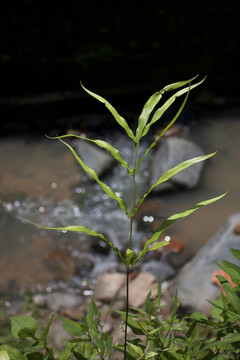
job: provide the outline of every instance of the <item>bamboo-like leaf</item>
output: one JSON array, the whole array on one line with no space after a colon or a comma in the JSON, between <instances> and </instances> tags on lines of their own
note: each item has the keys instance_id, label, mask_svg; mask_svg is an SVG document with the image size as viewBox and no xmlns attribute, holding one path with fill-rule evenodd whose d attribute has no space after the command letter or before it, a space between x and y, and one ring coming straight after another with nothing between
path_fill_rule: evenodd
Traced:
<instances>
[{"instance_id":1,"label":"bamboo-like leaf","mask_svg":"<svg viewBox=\"0 0 240 360\"><path fill-rule=\"evenodd\" d=\"M219 275L217 275L217 277L219 280L222 286L226 293L228 298L236 312L238 315L240 312L240 307L239 298L236 293L235 290L230 284L223 276Z\"/></svg>"},{"instance_id":2,"label":"bamboo-like leaf","mask_svg":"<svg viewBox=\"0 0 240 360\"><path fill-rule=\"evenodd\" d=\"M132 215L130 211L127 208L122 198L118 197L115 193L113 189L101 181L98 177L95 171L87 166L78 155L74 149L68 144L61 139L58 139L67 146L71 151L76 159L84 170L92 176L95 180L101 187L106 194L111 198L117 202L119 207L124 210L128 216L131 216Z\"/></svg>"},{"instance_id":3,"label":"bamboo-like leaf","mask_svg":"<svg viewBox=\"0 0 240 360\"><path fill-rule=\"evenodd\" d=\"M208 205L223 198L227 193L225 193L217 197L207 200L201 202L197 204L188 210L181 213L175 214L166 219L161 226L157 228L157 229L154 233L151 238L147 240L142 251L139 253L136 259L134 259L133 264L136 264L138 261L149 249L148 250L149 245L156 241L158 241L159 238L166 229L177 220L188 216L203 206Z\"/></svg>"},{"instance_id":4,"label":"bamboo-like leaf","mask_svg":"<svg viewBox=\"0 0 240 360\"><path fill-rule=\"evenodd\" d=\"M188 84L196 79L199 75L196 76L190 79L178 82L173 83L164 87L163 90L166 92L174 90L176 90L176 89L181 87L187 84Z\"/></svg>"},{"instance_id":5,"label":"bamboo-like leaf","mask_svg":"<svg viewBox=\"0 0 240 360\"><path fill-rule=\"evenodd\" d=\"M101 140L95 140L78 135L72 134L67 134L61 136L51 137L47 136L47 138L52 139L59 139L59 140L66 137L73 137L89 141L94 143L100 147L105 149L109 151L112 156L121 164L121 166L125 167L130 175L134 174L133 173L133 170L132 170L127 162L123 159L119 150L114 147L109 143L105 141Z\"/></svg>"},{"instance_id":6,"label":"bamboo-like leaf","mask_svg":"<svg viewBox=\"0 0 240 360\"><path fill-rule=\"evenodd\" d=\"M134 143L138 142L136 140L136 138L133 132L129 127L125 119L121 116L120 116L116 110L107 100L100 96L92 92L85 88L81 82L80 83L81 85L84 90L90 95L95 98L99 101L105 104L105 105L112 114L120 126L123 127L127 134L133 141Z\"/></svg>"},{"instance_id":7,"label":"bamboo-like leaf","mask_svg":"<svg viewBox=\"0 0 240 360\"><path fill-rule=\"evenodd\" d=\"M158 179L156 183L151 186L147 193L144 194L144 195L139 201L136 207L134 208L133 213L135 214L140 206L144 200L150 193L155 187L168 180L178 173L197 163L205 160L215 155L217 153L215 152L210 154L197 157L187 160L168 170Z\"/></svg>"},{"instance_id":8,"label":"bamboo-like leaf","mask_svg":"<svg viewBox=\"0 0 240 360\"><path fill-rule=\"evenodd\" d=\"M74 226L60 227L49 227L43 226L28 220L29 219L24 218L26 221L36 226L44 229L62 231L82 232L92 236L96 236L101 238L112 248L114 252L118 254L122 261L124 262L124 259L120 252L118 248L111 243L104 235L93 230L91 230L85 226L73 225Z\"/></svg>"},{"instance_id":9,"label":"bamboo-like leaf","mask_svg":"<svg viewBox=\"0 0 240 360\"><path fill-rule=\"evenodd\" d=\"M150 146L146 151L144 155L139 161L137 166L134 170L134 172L136 172L140 166L142 162L146 157L152 148L156 145L158 141L166 132L175 122L178 118L182 111L187 101L189 94L189 90L186 95L182 104L174 118L171 121L164 129L161 133Z\"/></svg>"},{"instance_id":10,"label":"bamboo-like leaf","mask_svg":"<svg viewBox=\"0 0 240 360\"><path fill-rule=\"evenodd\" d=\"M191 84L189 83L194 80L197 76L193 78L188 80L174 83L166 86L161 90L153 94L148 100L145 104L138 120L138 126L136 132L136 139L139 141L142 135L144 129L148 121L150 115L155 107L161 99L163 94L166 92L174 90L187 84Z\"/></svg>"},{"instance_id":11,"label":"bamboo-like leaf","mask_svg":"<svg viewBox=\"0 0 240 360\"><path fill-rule=\"evenodd\" d=\"M145 136L148 132L150 128L155 122L159 120L166 111L173 103L176 99L178 97L189 91L189 89L191 90L200 85L205 79L204 77L204 79L197 83L193 85L191 85L185 88L178 91L165 102L163 106L156 110L156 111L153 116L151 121L145 126L142 136Z\"/></svg>"},{"instance_id":12,"label":"bamboo-like leaf","mask_svg":"<svg viewBox=\"0 0 240 360\"><path fill-rule=\"evenodd\" d=\"M161 241L163 242L158 242L148 249L147 252L152 251L153 251L167 245L169 245L169 241Z\"/></svg>"},{"instance_id":13,"label":"bamboo-like leaf","mask_svg":"<svg viewBox=\"0 0 240 360\"><path fill-rule=\"evenodd\" d=\"M47 347L47 338L49 331L51 325L55 315L53 314L50 319L47 325L44 329L39 339L39 340L43 342L45 350Z\"/></svg>"},{"instance_id":14,"label":"bamboo-like leaf","mask_svg":"<svg viewBox=\"0 0 240 360\"><path fill-rule=\"evenodd\" d=\"M148 121L150 115L153 110L162 97L162 95L164 91L162 90L153 94L149 99L144 106L141 114L138 120L138 126L136 132L136 137L139 141L146 125Z\"/></svg>"},{"instance_id":15,"label":"bamboo-like leaf","mask_svg":"<svg viewBox=\"0 0 240 360\"><path fill-rule=\"evenodd\" d=\"M238 261L240 262L240 250L234 249L230 249L231 252Z\"/></svg>"}]
</instances>

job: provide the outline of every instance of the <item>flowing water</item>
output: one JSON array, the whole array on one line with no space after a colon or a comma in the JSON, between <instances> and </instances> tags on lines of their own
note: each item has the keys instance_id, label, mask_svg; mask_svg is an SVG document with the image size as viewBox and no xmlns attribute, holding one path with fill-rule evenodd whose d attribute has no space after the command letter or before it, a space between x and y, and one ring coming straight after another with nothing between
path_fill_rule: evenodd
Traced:
<instances>
[{"instance_id":1,"label":"flowing water","mask_svg":"<svg viewBox=\"0 0 240 360\"><path fill-rule=\"evenodd\" d=\"M99 272L117 267L116 257L111 251L107 254L91 252L91 240L85 234L48 231L34 226L26 222L24 218L45 226L84 225L107 236L113 243L124 249L128 242L129 222L124 213L107 196L98 185L89 181L68 149L61 142L40 138L18 138L8 137L0 140L0 161L1 165L0 184L0 226L1 230L0 245L0 291L8 291L27 286L39 284L39 289L50 288L51 278L51 270L46 271L45 266L56 254L56 249L66 249L72 258L83 264L91 263L91 267L86 266L86 271L82 268L76 276L71 273L71 262L60 256L58 265L67 274L65 279L56 280L51 287L64 285L72 276L72 286L77 286L85 279L93 279ZM153 197L161 205L149 211L149 217L144 216L145 227L134 222L134 237L133 248L139 249L143 240L149 235L150 223L155 219L161 219L172 214L186 210L198 202L216 196L229 190L228 195L220 201L199 210L188 218L174 224L169 231L181 239L184 246L183 256L188 259L205 243L209 240L231 214L240 211L240 188L239 184L240 170L239 152L240 148L240 112L236 111L203 118L190 128L189 138L201 146L205 153L212 152L217 148L218 154L206 162L197 188ZM133 197L132 185L125 170L117 165L103 180L130 205ZM127 161L132 161L132 149L130 141L121 135L115 133L105 139L116 146ZM140 193L147 189L149 173L149 163L146 158L137 177L137 185ZM143 154L148 144L143 142L140 152Z\"/></svg>"}]
</instances>

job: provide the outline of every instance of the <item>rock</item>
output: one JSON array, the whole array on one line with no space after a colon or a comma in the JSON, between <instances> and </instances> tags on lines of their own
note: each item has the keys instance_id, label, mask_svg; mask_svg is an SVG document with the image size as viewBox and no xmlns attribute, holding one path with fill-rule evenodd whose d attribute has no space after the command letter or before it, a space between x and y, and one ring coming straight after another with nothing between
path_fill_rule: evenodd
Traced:
<instances>
[{"instance_id":1,"label":"rock","mask_svg":"<svg viewBox=\"0 0 240 360\"><path fill-rule=\"evenodd\" d=\"M129 289L129 305L134 307L138 307L142 306L145 302L147 296L150 291L152 292L152 297L156 296L157 292L157 284L155 280L155 276L151 273L147 272L140 272L138 276L131 281L130 280ZM124 293L125 295L125 290Z\"/></svg>"},{"instance_id":2,"label":"rock","mask_svg":"<svg viewBox=\"0 0 240 360\"><path fill-rule=\"evenodd\" d=\"M46 304L46 296L43 294L34 294L32 299L33 303L41 307L44 307Z\"/></svg>"},{"instance_id":3,"label":"rock","mask_svg":"<svg viewBox=\"0 0 240 360\"><path fill-rule=\"evenodd\" d=\"M115 159L105 151L100 148L92 143L91 143L86 140L74 140L73 142L73 146L85 164L96 172L98 176L100 176L104 174L107 170L111 169L114 163L115 163ZM86 172L87 177L91 180L93 180L92 176L87 173Z\"/></svg>"},{"instance_id":4,"label":"rock","mask_svg":"<svg viewBox=\"0 0 240 360\"><path fill-rule=\"evenodd\" d=\"M240 235L240 223L238 224L234 227L234 233L238 235Z\"/></svg>"},{"instance_id":5,"label":"rock","mask_svg":"<svg viewBox=\"0 0 240 360\"><path fill-rule=\"evenodd\" d=\"M61 310L69 310L75 308L76 308L82 304L82 297L74 294L67 294L59 292L54 292L45 295L46 305L49 309L55 312L59 312Z\"/></svg>"},{"instance_id":6,"label":"rock","mask_svg":"<svg viewBox=\"0 0 240 360\"><path fill-rule=\"evenodd\" d=\"M101 254L106 255L108 254L111 248L102 238L98 237L94 237L90 240L92 241L91 248L93 251Z\"/></svg>"},{"instance_id":7,"label":"rock","mask_svg":"<svg viewBox=\"0 0 240 360\"><path fill-rule=\"evenodd\" d=\"M76 269L76 264L74 259L66 248L57 247L53 249L45 256L45 257L43 261L44 264L51 273L52 278L51 279L51 280L55 280L70 281L73 276L74 276Z\"/></svg>"},{"instance_id":8,"label":"rock","mask_svg":"<svg viewBox=\"0 0 240 360\"><path fill-rule=\"evenodd\" d=\"M175 124L171 126L165 133L157 142L159 143L162 140L169 137L174 136L178 136L182 134L183 132L183 130L187 131L181 127L178 125ZM158 128L153 134L151 138L151 140L152 142L156 140L158 136L160 136L164 129L165 128Z\"/></svg>"},{"instance_id":9,"label":"rock","mask_svg":"<svg viewBox=\"0 0 240 360\"><path fill-rule=\"evenodd\" d=\"M94 257L87 253L83 254L80 254L79 259L78 257L77 264L75 270L75 276L82 278L83 276L83 278L90 274L93 269L95 264L94 261Z\"/></svg>"},{"instance_id":10,"label":"rock","mask_svg":"<svg viewBox=\"0 0 240 360\"><path fill-rule=\"evenodd\" d=\"M101 273L97 278L97 282L96 286L94 290L93 296L95 300L100 300L105 302L109 302L113 301L119 293L122 288L125 284L126 278L125 274L121 273Z\"/></svg>"},{"instance_id":11,"label":"rock","mask_svg":"<svg viewBox=\"0 0 240 360\"><path fill-rule=\"evenodd\" d=\"M174 268L169 264L165 261L157 260L151 260L144 264L143 265L141 268L141 272L148 272L154 275L155 277L155 279L157 282L160 276L161 280L162 282L171 278L175 275L176 272Z\"/></svg>"},{"instance_id":12,"label":"rock","mask_svg":"<svg viewBox=\"0 0 240 360\"><path fill-rule=\"evenodd\" d=\"M240 236L234 233L234 228L240 221L240 213L236 213L229 217L222 227L208 243L204 246L202 248L196 256L184 266L174 280L171 289L173 294L177 290L183 307L188 311L200 311L209 314L212 306L207 301L207 299L213 302L217 299L219 292L219 288L212 283L212 276L218 268L212 260L214 260L220 263L222 260L226 260L235 263L239 265L235 257L231 254L230 249L240 249Z\"/></svg>"},{"instance_id":13,"label":"rock","mask_svg":"<svg viewBox=\"0 0 240 360\"><path fill-rule=\"evenodd\" d=\"M150 168L150 185L152 186L160 177L163 173L179 164L184 161L195 157L203 155L203 151L195 144L189 140L183 138L175 137L171 137L166 139L163 143L157 150L153 156ZM168 190L169 185L172 187L179 187L192 188L196 186L199 180L199 177L203 166L203 162L200 162L184 170L177 174L168 181L156 187L153 191L161 191Z\"/></svg>"}]
</instances>

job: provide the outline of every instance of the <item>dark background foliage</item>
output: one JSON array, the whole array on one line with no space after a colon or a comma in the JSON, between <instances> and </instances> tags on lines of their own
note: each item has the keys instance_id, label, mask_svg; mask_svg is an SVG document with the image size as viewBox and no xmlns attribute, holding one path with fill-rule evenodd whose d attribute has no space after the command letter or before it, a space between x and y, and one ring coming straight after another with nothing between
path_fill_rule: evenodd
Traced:
<instances>
[{"instance_id":1,"label":"dark background foliage","mask_svg":"<svg viewBox=\"0 0 240 360\"><path fill-rule=\"evenodd\" d=\"M239 92L239 29L240 7L239 2L217 2L211 1L207 3L175 1L108 1L80 0L64 1L11 0L0 2L0 75L2 104L6 107L6 98L59 91L80 91L79 80L83 81L86 86L96 91L101 88L101 95L107 90L129 93L149 91L156 91L171 82L190 78L197 74L209 76L204 86L218 96L237 96Z\"/></svg>"}]
</instances>

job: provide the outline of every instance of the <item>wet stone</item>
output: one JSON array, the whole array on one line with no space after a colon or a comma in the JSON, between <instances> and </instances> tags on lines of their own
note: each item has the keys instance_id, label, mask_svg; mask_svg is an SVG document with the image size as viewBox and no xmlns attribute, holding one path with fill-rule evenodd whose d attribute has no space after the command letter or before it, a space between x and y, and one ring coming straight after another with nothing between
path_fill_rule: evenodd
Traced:
<instances>
[{"instance_id":1,"label":"wet stone","mask_svg":"<svg viewBox=\"0 0 240 360\"><path fill-rule=\"evenodd\" d=\"M160 277L161 281L169 280L171 278L176 274L176 270L169 264L165 261L157 260L151 260L146 263L141 267L141 271L144 272L148 272L154 275L155 277L155 279L157 282Z\"/></svg>"},{"instance_id":2,"label":"wet stone","mask_svg":"<svg viewBox=\"0 0 240 360\"><path fill-rule=\"evenodd\" d=\"M234 233L238 235L240 235L240 223L238 224L236 224L234 228Z\"/></svg>"},{"instance_id":3,"label":"wet stone","mask_svg":"<svg viewBox=\"0 0 240 360\"><path fill-rule=\"evenodd\" d=\"M95 300L100 300L106 302L110 302L115 298L116 298L123 286L124 286L126 278L125 274L121 273L101 273L97 278L97 282L96 286L94 290L93 296Z\"/></svg>"},{"instance_id":4,"label":"wet stone","mask_svg":"<svg viewBox=\"0 0 240 360\"><path fill-rule=\"evenodd\" d=\"M109 252L111 248L104 240L98 237L94 237L93 239L92 237L92 243L91 248L94 252L99 253L105 255L107 255Z\"/></svg>"}]
</instances>

